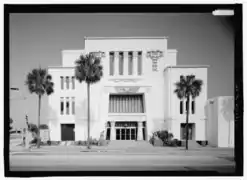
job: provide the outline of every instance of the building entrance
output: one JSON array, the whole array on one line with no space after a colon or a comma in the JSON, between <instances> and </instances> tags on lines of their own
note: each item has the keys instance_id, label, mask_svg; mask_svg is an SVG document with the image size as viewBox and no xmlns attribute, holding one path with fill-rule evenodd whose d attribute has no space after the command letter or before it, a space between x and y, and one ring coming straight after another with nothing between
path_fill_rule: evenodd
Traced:
<instances>
[{"instance_id":1,"label":"building entrance","mask_svg":"<svg viewBox=\"0 0 247 180\"><path fill-rule=\"evenodd\" d=\"M116 140L136 140L137 138L137 122L116 122L116 126L115 124L116 130Z\"/></svg>"}]
</instances>

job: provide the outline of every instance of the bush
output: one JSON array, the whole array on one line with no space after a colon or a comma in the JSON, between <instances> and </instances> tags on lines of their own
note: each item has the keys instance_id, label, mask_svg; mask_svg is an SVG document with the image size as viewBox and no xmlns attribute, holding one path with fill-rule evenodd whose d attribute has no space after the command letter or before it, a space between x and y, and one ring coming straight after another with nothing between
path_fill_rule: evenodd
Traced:
<instances>
[{"instance_id":1,"label":"bush","mask_svg":"<svg viewBox=\"0 0 247 180\"><path fill-rule=\"evenodd\" d=\"M40 127L40 129L49 129L48 125L44 124L41 124Z\"/></svg>"},{"instance_id":2,"label":"bush","mask_svg":"<svg viewBox=\"0 0 247 180\"><path fill-rule=\"evenodd\" d=\"M208 141L197 141L197 143L204 147L208 145Z\"/></svg>"}]
</instances>

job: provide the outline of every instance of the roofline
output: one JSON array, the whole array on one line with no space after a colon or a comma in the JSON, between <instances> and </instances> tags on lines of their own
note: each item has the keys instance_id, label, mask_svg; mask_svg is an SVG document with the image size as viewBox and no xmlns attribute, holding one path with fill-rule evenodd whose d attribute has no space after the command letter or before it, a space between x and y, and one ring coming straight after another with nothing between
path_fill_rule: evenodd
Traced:
<instances>
[{"instance_id":1,"label":"roofline","mask_svg":"<svg viewBox=\"0 0 247 180\"><path fill-rule=\"evenodd\" d=\"M74 66L48 66L48 69L60 69L58 68L63 69L71 69L76 67Z\"/></svg>"},{"instance_id":2,"label":"roofline","mask_svg":"<svg viewBox=\"0 0 247 180\"><path fill-rule=\"evenodd\" d=\"M169 65L171 66L167 66L164 70L168 69L169 68L208 68L211 66L207 65L174 65L176 66Z\"/></svg>"},{"instance_id":3,"label":"roofline","mask_svg":"<svg viewBox=\"0 0 247 180\"><path fill-rule=\"evenodd\" d=\"M97 40L110 39L168 39L168 37L164 36L150 36L144 37L146 36L141 36L125 37L86 37L85 35L84 39L87 40L94 40L99 39Z\"/></svg>"},{"instance_id":4,"label":"roofline","mask_svg":"<svg viewBox=\"0 0 247 180\"><path fill-rule=\"evenodd\" d=\"M66 50L61 50L61 52L81 52L79 51L84 52L86 50L84 49L78 49L74 50L70 49L72 50L68 50L64 49Z\"/></svg>"}]
</instances>

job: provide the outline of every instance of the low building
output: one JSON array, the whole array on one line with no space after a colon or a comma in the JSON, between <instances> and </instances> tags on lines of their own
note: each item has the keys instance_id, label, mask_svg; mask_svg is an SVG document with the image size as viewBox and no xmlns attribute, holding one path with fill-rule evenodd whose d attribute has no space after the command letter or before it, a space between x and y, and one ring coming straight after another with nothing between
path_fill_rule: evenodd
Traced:
<instances>
[{"instance_id":1,"label":"low building","mask_svg":"<svg viewBox=\"0 0 247 180\"><path fill-rule=\"evenodd\" d=\"M185 131L186 113L185 100L179 100L174 92L175 88L175 82L179 81L181 75L195 75L196 78L203 81L202 91L200 96L190 102L191 111L189 129L189 139L200 141L206 140L204 108L207 98L207 70L208 66L202 65L177 65L177 50L173 49L168 49L166 37L85 37L85 48L81 50L62 50L62 62L60 66L53 67L49 67L49 74L52 75L54 83L54 93L50 95L48 100L49 110L49 123L51 140L87 140L87 91L85 82L79 83L75 78L74 72L75 62L81 54L85 54L91 52L101 57L101 63L103 67L103 76L100 82L92 85L90 91L90 115L91 119L90 128L92 138L99 138L102 132L105 138L111 140L148 140L154 131L163 129L173 133L174 138L181 140L185 139Z\"/></svg>"},{"instance_id":2,"label":"low building","mask_svg":"<svg viewBox=\"0 0 247 180\"><path fill-rule=\"evenodd\" d=\"M208 142L209 145L216 147L234 147L234 97L230 96L222 96L220 97L212 98L207 101L207 105L205 107L205 111L207 119L206 131L206 135Z\"/></svg>"}]
</instances>

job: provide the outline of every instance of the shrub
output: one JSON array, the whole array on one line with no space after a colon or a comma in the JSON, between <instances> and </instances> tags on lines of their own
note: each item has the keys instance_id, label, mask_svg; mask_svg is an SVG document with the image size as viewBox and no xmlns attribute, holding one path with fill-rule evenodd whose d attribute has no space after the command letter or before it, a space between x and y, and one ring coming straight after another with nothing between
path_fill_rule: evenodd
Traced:
<instances>
[{"instance_id":1,"label":"shrub","mask_svg":"<svg viewBox=\"0 0 247 180\"><path fill-rule=\"evenodd\" d=\"M44 124L41 124L40 127L40 129L49 129L48 125Z\"/></svg>"}]
</instances>

